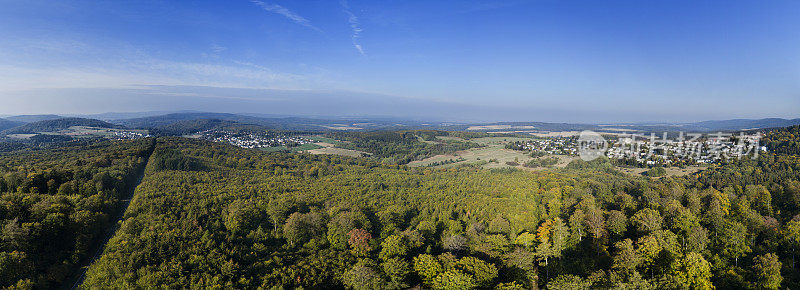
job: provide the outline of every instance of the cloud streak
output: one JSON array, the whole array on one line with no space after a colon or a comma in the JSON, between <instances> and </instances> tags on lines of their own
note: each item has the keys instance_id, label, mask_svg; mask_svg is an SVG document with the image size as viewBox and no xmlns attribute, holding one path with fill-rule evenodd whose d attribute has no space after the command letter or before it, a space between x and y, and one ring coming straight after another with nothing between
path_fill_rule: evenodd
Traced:
<instances>
[{"instance_id":1,"label":"cloud streak","mask_svg":"<svg viewBox=\"0 0 800 290\"><path fill-rule=\"evenodd\" d=\"M358 50L361 55L365 55L364 50L358 40L362 31L359 20L355 15L350 9L348 4L346 0L342 0L340 3L348 17L348 21L350 25L352 32L352 36L351 36L354 47Z\"/></svg>"},{"instance_id":2,"label":"cloud streak","mask_svg":"<svg viewBox=\"0 0 800 290\"><path fill-rule=\"evenodd\" d=\"M301 16L282 6L276 4L266 3L262 1L256 0L251 0L251 2L266 11L278 14L283 16L296 23L309 28L313 29L317 31L322 31L314 25L313 26L309 20Z\"/></svg>"}]
</instances>

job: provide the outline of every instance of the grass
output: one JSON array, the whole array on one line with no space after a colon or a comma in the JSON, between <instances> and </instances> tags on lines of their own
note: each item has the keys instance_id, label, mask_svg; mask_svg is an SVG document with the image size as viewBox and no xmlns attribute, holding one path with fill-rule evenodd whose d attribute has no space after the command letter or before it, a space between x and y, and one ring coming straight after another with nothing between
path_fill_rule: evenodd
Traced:
<instances>
[{"instance_id":1,"label":"grass","mask_svg":"<svg viewBox=\"0 0 800 290\"><path fill-rule=\"evenodd\" d=\"M314 144L303 144L295 147L277 146L273 147L269 147L259 148L264 151L269 152L283 151L288 150L294 153L295 152L303 151L308 150L318 149L324 147Z\"/></svg>"},{"instance_id":2,"label":"grass","mask_svg":"<svg viewBox=\"0 0 800 290\"><path fill-rule=\"evenodd\" d=\"M476 165L482 168L505 168L512 167L525 168L521 165L534 158L529 156L527 152L505 149L505 145L510 142L532 140L537 138L531 137L512 137L485 137L472 139L468 140L486 146L479 148L474 148L462 151L449 155L438 155L422 160L409 163L409 166L429 166L435 163L450 160L464 159L463 161L439 165L434 167L447 168L469 165ZM554 167L563 167L577 157L565 156L556 156L560 161ZM459 138L438 136L437 138L444 140L462 140ZM508 162L515 162L520 165L515 166L507 165Z\"/></svg>"},{"instance_id":3,"label":"grass","mask_svg":"<svg viewBox=\"0 0 800 290\"><path fill-rule=\"evenodd\" d=\"M338 145L343 143L343 142L333 139L321 136L304 136L304 137L316 142L328 143L331 144Z\"/></svg>"},{"instance_id":4,"label":"grass","mask_svg":"<svg viewBox=\"0 0 800 290\"><path fill-rule=\"evenodd\" d=\"M483 145L504 145L510 142L521 141L527 141L535 139L531 137L484 137L480 138L471 139L470 141Z\"/></svg>"},{"instance_id":5,"label":"grass","mask_svg":"<svg viewBox=\"0 0 800 290\"><path fill-rule=\"evenodd\" d=\"M340 155L354 157L360 157L364 154L369 154L364 152L360 151L353 150L341 148L331 147L326 147L322 148L315 149L307 151L308 153L315 154L327 154Z\"/></svg>"}]
</instances>

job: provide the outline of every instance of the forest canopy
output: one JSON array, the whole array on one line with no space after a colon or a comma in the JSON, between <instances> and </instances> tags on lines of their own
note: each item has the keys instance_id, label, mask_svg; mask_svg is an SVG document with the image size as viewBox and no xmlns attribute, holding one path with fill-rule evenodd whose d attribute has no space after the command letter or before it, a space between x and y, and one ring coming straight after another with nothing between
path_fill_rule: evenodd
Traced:
<instances>
[{"instance_id":1,"label":"forest canopy","mask_svg":"<svg viewBox=\"0 0 800 290\"><path fill-rule=\"evenodd\" d=\"M155 153L178 151L205 164L205 170L149 170L124 223L99 261L90 268L85 287L168 285L172 287L335 287L363 289L421 287L438 289L493 288L525 289L543 287L554 289L579 288L774 288L798 285L793 253L800 244L800 185L798 156L767 154L756 160L740 160L714 166L694 176L653 178L620 174L606 160L544 171L410 168L378 163L362 158L266 153L185 139L161 139Z\"/></svg>"},{"instance_id":2,"label":"forest canopy","mask_svg":"<svg viewBox=\"0 0 800 290\"><path fill-rule=\"evenodd\" d=\"M82 288L148 288L154 286L174 288L301 288L396 289L420 286L427 289L546 289L631 288L639 289L734 288L771 289L800 287L794 254L800 246L800 158L789 150L774 150L755 159L728 160L687 176L666 176L658 169L644 176L621 173L605 157L589 162L577 160L565 167L540 170L408 167L380 159L257 151L196 139L164 137L125 141L102 141L55 148L17 151L0 155L0 247L0 287L52 288L76 281L92 251L102 246L102 255L87 269ZM439 132L409 131L368 135L364 142L347 139L354 144L399 144L383 156L422 156L433 152L426 141L437 139ZM113 237L103 246L102 235L112 229L122 200L132 196L130 205ZM795 127L769 132L767 144L791 144Z\"/></svg>"}]
</instances>

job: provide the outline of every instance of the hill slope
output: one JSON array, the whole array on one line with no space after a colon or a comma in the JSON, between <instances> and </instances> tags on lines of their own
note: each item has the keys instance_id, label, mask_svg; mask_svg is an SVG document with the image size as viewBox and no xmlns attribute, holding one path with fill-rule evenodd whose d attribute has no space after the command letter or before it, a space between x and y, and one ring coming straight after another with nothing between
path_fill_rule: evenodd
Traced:
<instances>
[{"instance_id":1,"label":"hill slope","mask_svg":"<svg viewBox=\"0 0 800 290\"><path fill-rule=\"evenodd\" d=\"M117 120L111 122L131 128L140 128L151 129L166 126L181 121L207 119L213 119L265 126L275 130L300 131L326 131L337 130L331 128L364 129L371 129L398 128L407 129L415 126L415 122L405 122L401 124L394 120L352 119L320 119L300 117L261 117L237 114L200 112L201 113L176 113L158 116L140 118Z\"/></svg>"},{"instance_id":2,"label":"hill slope","mask_svg":"<svg viewBox=\"0 0 800 290\"><path fill-rule=\"evenodd\" d=\"M691 126L698 129L712 130L740 130L762 128L767 128L786 127L800 124L800 118L794 119L768 118L763 119L742 119L720 120L715 120L699 122L691 124Z\"/></svg>"},{"instance_id":3,"label":"hill slope","mask_svg":"<svg viewBox=\"0 0 800 290\"><path fill-rule=\"evenodd\" d=\"M12 128L17 127L24 124L25 123L18 122L0 118L0 131Z\"/></svg>"},{"instance_id":4,"label":"hill slope","mask_svg":"<svg viewBox=\"0 0 800 290\"><path fill-rule=\"evenodd\" d=\"M42 121L59 119L64 117L60 116L51 114L45 114L43 115L21 115L6 117L5 119L18 122L27 123Z\"/></svg>"},{"instance_id":5,"label":"hill slope","mask_svg":"<svg viewBox=\"0 0 800 290\"><path fill-rule=\"evenodd\" d=\"M74 126L86 126L106 128L111 128L115 125L100 120L79 118L61 118L63 119L48 120L29 123L21 126L2 131L2 134L31 134L41 132L52 132L68 128Z\"/></svg>"},{"instance_id":6,"label":"hill slope","mask_svg":"<svg viewBox=\"0 0 800 290\"><path fill-rule=\"evenodd\" d=\"M260 125L246 124L233 121L214 119L199 119L195 120L185 120L179 121L166 125L156 127L149 130L156 135L163 135L178 136L196 133L198 132L215 129L227 129L236 131L245 130L264 130L268 129Z\"/></svg>"}]
</instances>

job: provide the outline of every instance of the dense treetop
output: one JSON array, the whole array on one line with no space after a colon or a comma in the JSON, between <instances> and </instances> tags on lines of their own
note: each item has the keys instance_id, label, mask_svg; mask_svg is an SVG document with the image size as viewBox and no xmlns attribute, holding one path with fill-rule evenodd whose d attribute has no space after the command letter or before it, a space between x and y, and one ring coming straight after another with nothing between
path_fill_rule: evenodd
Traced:
<instances>
[{"instance_id":1,"label":"dense treetop","mask_svg":"<svg viewBox=\"0 0 800 290\"><path fill-rule=\"evenodd\" d=\"M119 201L135 182L153 144L151 138L134 141L103 142L88 146L63 147L58 149L17 152L0 156L0 245L0 287L16 286L23 287L51 288L67 281L69 277L96 246L99 238L110 226L110 218L115 214Z\"/></svg>"},{"instance_id":2,"label":"dense treetop","mask_svg":"<svg viewBox=\"0 0 800 290\"><path fill-rule=\"evenodd\" d=\"M772 131L764 140L773 151L753 159L729 160L692 175L680 177L662 176L659 169L646 176L632 176L615 170L611 160L601 158L588 162L577 160L562 169L539 170L452 168L412 168L397 164L473 144L440 142L442 134L473 134L432 131L373 132L337 135L356 148L371 148L379 158L356 158L322 155L271 153L175 136L133 141L95 142L66 147L9 152L0 157L0 287L54 287L69 282L108 228L121 200L144 174L119 229L87 272L83 288L147 288L155 286L174 288L321 288L396 289L419 286L434 289L551 289L628 288L639 289L738 288L771 289L800 287L794 254L800 247L800 159L791 149L797 128Z\"/></svg>"},{"instance_id":3,"label":"dense treetop","mask_svg":"<svg viewBox=\"0 0 800 290\"><path fill-rule=\"evenodd\" d=\"M400 288L418 285L435 289L502 288L521 289L543 287L555 289L580 288L760 288L793 287L798 283L792 252L800 245L790 233L796 231L800 242L800 219L795 218L800 200L800 164L796 156L766 154L755 160L743 160L715 166L695 176L654 178L630 176L616 171L606 158L588 162L577 161L565 169L543 171L409 168L335 156L269 154L184 139L160 139L154 156L164 153L203 164L204 168L150 167L123 225L99 261L91 267L85 287L166 285L172 287L289 287Z\"/></svg>"}]
</instances>

